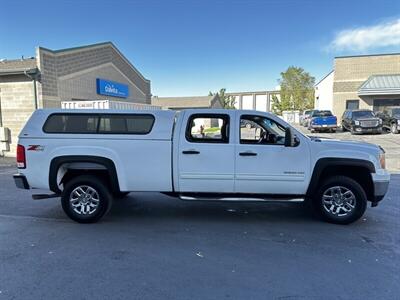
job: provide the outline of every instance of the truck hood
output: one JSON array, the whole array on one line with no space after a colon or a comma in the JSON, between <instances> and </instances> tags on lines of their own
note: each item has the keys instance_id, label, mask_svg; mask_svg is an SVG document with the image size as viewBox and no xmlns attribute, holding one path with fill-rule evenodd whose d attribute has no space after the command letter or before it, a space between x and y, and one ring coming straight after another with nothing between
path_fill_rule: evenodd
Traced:
<instances>
[{"instance_id":1,"label":"truck hood","mask_svg":"<svg viewBox=\"0 0 400 300\"><path fill-rule=\"evenodd\" d=\"M379 154L381 148L378 145L359 141L350 141L337 139L333 139L313 136L309 136L313 142L320 143L321 143L328 146L333 149L337 150L341 149L346 150L356 150L366 152L370 154L375 155Z\"/></svg>"}]
</instances>

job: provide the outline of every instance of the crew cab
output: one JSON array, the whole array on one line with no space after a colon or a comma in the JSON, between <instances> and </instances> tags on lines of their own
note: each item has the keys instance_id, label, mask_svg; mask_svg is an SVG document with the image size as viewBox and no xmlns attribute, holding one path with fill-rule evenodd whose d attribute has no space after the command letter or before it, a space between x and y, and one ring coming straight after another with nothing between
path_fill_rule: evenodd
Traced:
<instances>
[{"instance_id":1,"label":"crew cab","mask_svg":"<svg viewBox=\"0 0 400 300\"><path fill-rule=\"evenodd\" d=\"M159 192L189 201L205 200L234 201L301 201L312 207L318 216L329 222L347 224L357 220L364 214L369 200L374 207L383 199L388 187L390 176L385 169L385 151L376 145L357 142L342 142L334 140L307 137L273 114L255 111L207 109L192 109L179 112L169 111L67 110L36 110L20 133L17 151L17 164L19 172L13 176L17 187L28 189L50 189L54 194L35 194L33 198L61 197L62 208L71 219L83 223L96 222L108 212L114 198L121 197L130 192Z\"/></svg>"},{"instance_id":2,"label":"crew cab","mask_svg":"<svg viewBox=\"0 0 400 300\"><path fill-rule=\"evenodd\" d=\"M311 115L310 118L308 125L308 128L311 132L324 131L336 132L337 126L337 120L336 116L333 115L331 111L327 110L314 110Z\"/></svg>"},{"instance_id":3,"label":"crew cab","mask_svg":"<svg viewBox=\"0 0 400 300\"><path fill-rule=\"evenodd\" d=\"M352 135L355 134L369 133L382 134L382 121L380 118L376 117L374 113L370 110L364 109L358 110L345 110L342 117L342 131L350 131Z\"/></svg>"}]
</instances>

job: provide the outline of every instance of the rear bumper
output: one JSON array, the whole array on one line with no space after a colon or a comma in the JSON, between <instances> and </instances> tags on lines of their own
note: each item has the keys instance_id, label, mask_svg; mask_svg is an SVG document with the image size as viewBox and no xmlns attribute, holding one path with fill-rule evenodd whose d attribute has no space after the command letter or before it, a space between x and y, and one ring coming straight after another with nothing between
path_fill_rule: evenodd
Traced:
<instances>
[{"instance_id":1,"label":"rear bumper","mask_svg":"<svg viewBox=\"0 0 400 300\"><path fill-rule=\"evenodd\" d=\"M337 125L335 124L325 124L321 125L317 124L310 124L310 127L313 129L337 129Z\"/></svg>"},{"instance_id":2,"label":"rear bumper","mask_svg":"<svg viewBox=\"0 0 400 300\"><path fill-rule=\"evenodd\" d=\"M25 176L21 174L15 174L14 176L13 174L14 181L17 188L24 189L30 189L30 187L27 180Z\"/></svg>"}]
</instances>

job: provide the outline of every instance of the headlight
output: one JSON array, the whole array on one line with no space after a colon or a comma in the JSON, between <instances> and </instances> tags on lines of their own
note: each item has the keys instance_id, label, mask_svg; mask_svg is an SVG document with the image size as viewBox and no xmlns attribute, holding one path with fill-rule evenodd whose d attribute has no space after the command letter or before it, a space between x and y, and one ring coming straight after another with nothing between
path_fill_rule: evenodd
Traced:
<instances>
[{"instance_id":1,"label":"headlight","mask_svg":"<svg viewBox=\"0 0 400 300\"><path fill-rule=\"evenodd\" d=\"M400 125L400 120L397 120L397 124Z\"/></svg>"},{"instance_id":2,"label":"headlight","mask_svg":"<svg viewBox=\"0 0 400 300\"><path fill-rule=\"evenodd\" d=\"M355 120L354 124L355 122L355 125L360 125L360 122L357 120Z\"/></svg>"},{"instance_id":3,"label":"headlight","mask_svg":"<svg viewBox=\"0 0 400 300\"><path fill-rule=\"evenodd\" d=\"M379 119L379 123L381 126L382 123L382 119Z\"/></svg>"}]
</instances>

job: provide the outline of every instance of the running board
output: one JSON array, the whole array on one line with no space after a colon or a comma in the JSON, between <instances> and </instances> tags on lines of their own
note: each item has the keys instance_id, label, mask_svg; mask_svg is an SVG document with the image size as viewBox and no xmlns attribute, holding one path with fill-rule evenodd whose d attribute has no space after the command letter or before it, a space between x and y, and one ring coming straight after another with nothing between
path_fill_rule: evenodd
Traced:
<instances>
[{"instance_id":1,"label":"running board","mask_svg":"<svg viewBox=\"0 0 400 300\"><path fill-rule=\"evenodd\" d=\"M58 194L33 194L32 197L33 200L40 200L44 199L60 197L60 195Z\"/></svg>"},{"instance_id":2,"label":"running board","mask_svg":"<svg viewBox=\"0 0 400 300\"><path fill-rule=\"evenodd\" d=\"M205 197L197 196L199 197L183 195L179 195L179 199L186 201L217 201L238 202L263 202L284 203L300 203L305 201L305 199L303 198L274 198L276 197L269 198L247 197Z\"/></svg>"}]
</instances>

